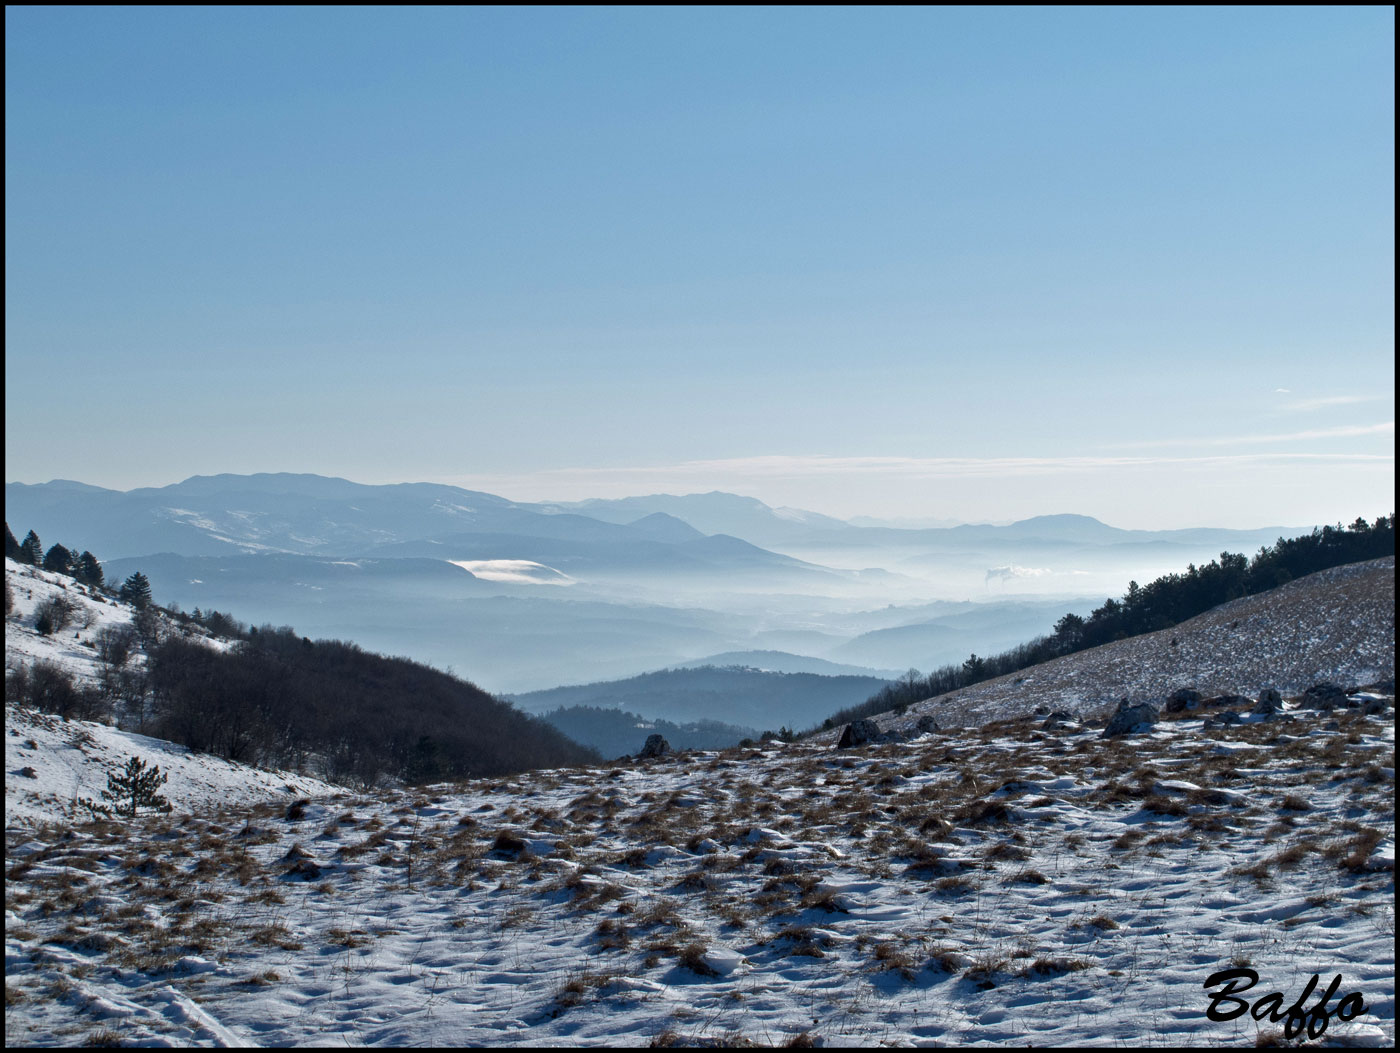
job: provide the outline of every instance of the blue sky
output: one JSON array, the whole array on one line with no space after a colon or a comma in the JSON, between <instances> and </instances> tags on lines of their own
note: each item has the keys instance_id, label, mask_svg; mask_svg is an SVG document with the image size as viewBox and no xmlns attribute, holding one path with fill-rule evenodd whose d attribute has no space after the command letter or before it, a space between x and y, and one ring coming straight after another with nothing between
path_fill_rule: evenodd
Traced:
<instances>
[{"instance_id":1,"label":"blue sky","mask_svg":"<svg viewBox=\"0 0 1400 1053\"><path fill-rule=\"evenodd\" d=\"M1306 524L1391 512L1394 502L1394 18L1393 9L59 9L6 9L6 480L36 482L60 476L123 489L223 471L310 471L370 482L437 480L532 499L725 489L830 513L990 520L1076 510L1125 526Z\"/></svg>"}]
</instances>

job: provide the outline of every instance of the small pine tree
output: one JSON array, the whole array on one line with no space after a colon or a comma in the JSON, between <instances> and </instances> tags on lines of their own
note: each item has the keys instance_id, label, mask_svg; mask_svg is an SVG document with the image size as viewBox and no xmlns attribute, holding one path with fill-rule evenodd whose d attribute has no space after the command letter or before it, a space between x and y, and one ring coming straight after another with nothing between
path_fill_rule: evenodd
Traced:
<instances>
[{"instance_id":1,"label":"small pine tree","mask_svg":"<svg viewBox=\"0 0 1400 1053\"><path fill-rule=\"evenodd\" d=\"M139 610L143 610L149 606L152 598L149 582L143 573L137 571L128 577L124 582L119 591L119 598L124 602L130 603Z\"/></svg>"},{"instance_id":2,"label":"small pine tree","mask_svg":"<svg viewBox=\"0 0 1400 1053\"><path fill-rule=\"evenodd\" d=\"M168 776L160 771L158 765L153 765L147 771L145 762L133 755L120 773L108 773L108 788L100 795L115 807L117 812L129 818L134 817L140 807L149 807L161 812L170 812L173 807L168 800L158 793L159 787L167 781Z\"/></svg>"},{"instance_id":3,"label":"small pine tree","mask_svg":"<svg viewBox=\"0 0 1400 1053\"><path fill-rule=\"evenodd\" d=\"M44 570L67 574L72 572L74 564L74 556L69 549L61 544L54 544L45 555L41 566Z\"/></svg>"},{"instance_id":4,"label":"small pine tree","mask_svg":"<svg viewBox=\"0 0 1400 1053\"><path fill-rule=\"evenodd\" d=\"M101 588L104 583L104 574L100 563L90 551L84 550L75 562L74 573L78 580L92 587Z\"/></svg>"},{"instance_id":5,"label":"small pine tree","mask_svg":"<svg viewBox=\"0 0 1400 1053\"><path fill-rule=\"evenodd\" d=\"M43 562L43 551L41 542L36 533L31 529L27 534L20 546L21 553L18 557L20 561L37 567Z\"/></svg>"},{"instance_id":6,"label":"small pine tree","mask_svg":"<svg viewBox=\"0 0 1400 1053\"><path fill-rule=\"evenodd\" d=\"M19 542L14 536L6 521L5 528L6 533L5 544L5 554L7 558L14 559L18 561L22 561L21 547Z\"/></svg>"}]
</instances>

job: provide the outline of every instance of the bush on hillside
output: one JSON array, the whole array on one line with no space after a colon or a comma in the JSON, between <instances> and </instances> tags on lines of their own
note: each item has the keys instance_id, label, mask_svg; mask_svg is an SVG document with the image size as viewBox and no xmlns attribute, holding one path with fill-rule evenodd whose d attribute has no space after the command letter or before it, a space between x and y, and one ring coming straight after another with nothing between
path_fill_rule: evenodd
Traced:
<instances>
[{"instance_id":1,"label":"bush on hillside","mask_svg":"<svg viewBox=\"0 0 1400 1053\"><path fill-rule=\"evenodd\" d=\"M6 671L6 702L54 714L64 718L94 719L105 714L106 707L97 691L80 685L72 675L55 663L41 660Z\"/></svg>"},{"instance_id":2,"label":"bush on hillside","mask_svg":"<svg viewBox=\"0 0 1400 1053\"><path fill-rule=\"evenodd\" d=\"M47 636L60 632L72 623L77 606L72 600L61 594L57 594L45 600L35 610L35 628L42 635Z\"/></svg>"}]
</instances>

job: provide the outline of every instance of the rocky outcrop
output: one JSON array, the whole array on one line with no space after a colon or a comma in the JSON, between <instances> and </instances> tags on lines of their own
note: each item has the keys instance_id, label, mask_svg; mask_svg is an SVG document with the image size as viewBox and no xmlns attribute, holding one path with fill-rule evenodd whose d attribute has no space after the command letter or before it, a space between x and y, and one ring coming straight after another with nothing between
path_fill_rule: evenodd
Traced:
<instances>
[{"instance_id":1,"label":"rocky outcrop","mask_svg":"<svg viewBox=\"0 0 1400 1053\"><path fill-rule=\"evenodd\" d=\"M1192 710L1196 708L1201 704L1202 696L1198 691L1188 688L1183 688L1175 691L1168 697L1164 708L1167 713L1174 713Z\"/></svg>"},{"instance_id":2,"label":"rocky outcrop","mask_svg":"<svg viewBox=\"0 0 1400 1053\"><path fill-rule=\"evenodd\" d=\"M1133 704L1125 697L1120 702L1117 710L1110 719L1100 738L1109 738L1150 731L1159 718L1159 712L1155 707L1147 703Z\"/></svg>"},{"instance_id":3,"label":"rocky outcrop","mask_svg":"<svg viewBox=\"0 0 1400 1053\"><path fill-rule=\"evenodd\" d=\"M846 726L837 744L837 748L849 748L861 746L880 740L882 736L879 726L871 719L859 719Z\"/></svg>"},{"instance_id":4,"label":"rocky outcrop","mask_svg":"<svg viewBox=\"0 0 1400 1053\"><path fill-rule=\"evenodd\" d=\"M642 749L637 756L641 759L651 759L661 757L671 752L669 744L661 734L650 734L647 739Z\"/></svg>"},{"instance_id":5,"label":"rocky outcrop","mask_svg":"<svg viewBox=\"0 0 1400 1053\"><path fill-rule=\"evenodd\" d=\"M1303 694L1301 704L1305 708L1327 711L1347 705L1347 694L1345 690L1334 683L1325 682L1309 687Z\"/></svg>"}]
</instances>

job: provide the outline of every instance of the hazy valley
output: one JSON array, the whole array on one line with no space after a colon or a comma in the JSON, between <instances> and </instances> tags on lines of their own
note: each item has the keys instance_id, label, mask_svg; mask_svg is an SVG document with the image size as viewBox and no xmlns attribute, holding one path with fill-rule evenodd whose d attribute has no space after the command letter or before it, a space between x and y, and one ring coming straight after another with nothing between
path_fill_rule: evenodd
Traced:
<instances>
[{"instance_id":1,"label":"hazy valley","mask_svg":"<svg viewBox=\"0 0 1400 1053\"><path fill-rule=\"evenodd\" d=\"M1078 516L1048 516L1002 527L907 529L857 526L724 493L534 506L431 483L371 487L316 475L199 476L164 488L117 492L76 483L6 484L7 515L17 530L35 529L46 542L71 538L100 554L113 580L142 570L161 603L230 611L253 623L291 624L304 635L355 640L363 646L457 670L488 690L518 693L635 675L735 651L781 651L895 676L1002 649L1045 631L1066 611L1082 614L1129 583L1213 559L1224 549L1247 553L1303 529L1124 531Z\"/></svg>"}]
</instances>

